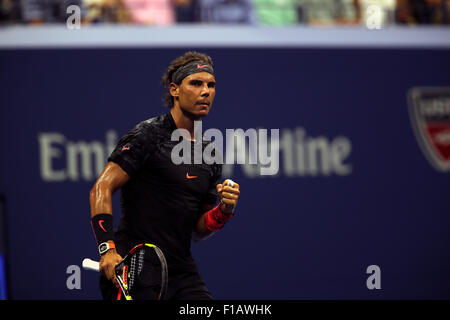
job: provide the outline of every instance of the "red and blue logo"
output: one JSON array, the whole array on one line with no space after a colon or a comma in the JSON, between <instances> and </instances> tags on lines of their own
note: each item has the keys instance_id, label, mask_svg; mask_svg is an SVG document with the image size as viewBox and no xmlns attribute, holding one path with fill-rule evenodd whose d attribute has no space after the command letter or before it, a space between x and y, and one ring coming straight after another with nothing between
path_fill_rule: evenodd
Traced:
<instances>
[{"instance_id":1,"label":"red and blue logo","mask_svg":"<svg viewBox=\"0 0 450 320\"><path fill-rule=\"evenodd\" d=\"M421 148L425 156L433 167L439 171L444 172L450 172L450 87L416 87L411 89L408 94L410 115L415 134Z\"/></svg>"}]
</instances>

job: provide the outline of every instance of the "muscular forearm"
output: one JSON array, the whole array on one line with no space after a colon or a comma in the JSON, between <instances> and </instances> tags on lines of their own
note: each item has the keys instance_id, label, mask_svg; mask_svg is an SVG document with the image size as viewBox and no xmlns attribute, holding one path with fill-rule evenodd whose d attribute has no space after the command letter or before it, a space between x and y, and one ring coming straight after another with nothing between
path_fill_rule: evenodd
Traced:
<instances>
[{"instance_id":1,"label":"muscular forearm","mask_svg":"<svg viewBox=\"0 0 450 320\"><path fill-rule=\"evenodd\" d=\"M91 217L92 217L98 214L107 213L112 214L112 190L108 186L103 183L96 183L90 192L90 197Z\"/></svg>"}]
</instances>

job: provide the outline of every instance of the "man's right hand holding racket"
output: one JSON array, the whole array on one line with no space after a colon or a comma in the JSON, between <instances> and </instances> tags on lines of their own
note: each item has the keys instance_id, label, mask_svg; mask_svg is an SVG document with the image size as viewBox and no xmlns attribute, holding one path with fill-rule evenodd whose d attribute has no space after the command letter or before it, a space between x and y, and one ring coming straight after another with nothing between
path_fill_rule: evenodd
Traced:
<instances>
[{"instance_id":1,"label":"man's right hand holding racket","mask_svg":"<svg viewBox=\"0 0 450 320\"><path fill-rule=\"evenodd\" d=\"M103 273L106 277L108 280L112 281L117 288L119 288L120 287L117 281L116 276L116 272L115 268L123 259L117 252L115 248L109 250L104 254L101 257L99 263L99 271ZM108 241L109 243L113 243L112 241Z\"/></svg>"}]
</instances>

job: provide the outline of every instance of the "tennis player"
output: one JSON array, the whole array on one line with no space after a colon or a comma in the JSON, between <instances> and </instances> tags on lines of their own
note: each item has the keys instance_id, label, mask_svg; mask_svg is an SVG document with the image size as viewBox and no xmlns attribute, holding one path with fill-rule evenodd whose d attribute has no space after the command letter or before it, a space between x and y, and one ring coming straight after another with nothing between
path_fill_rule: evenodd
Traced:
<instances>
[{"instance_id":1,"label":"tennis player","mask_svg":"<svg viewBox=\"0 0 450 320\"><path fill-rule=\"evenodd\" d=\"M192 164L174 164L171 159L172 148L179 142L171 141L172 132L176 129L185 129L191 134L185 137L194 149L194 121L199 121L209 113L215 96L215 79L212 59L207 55L196 52L188 52L171 62L162 79L162 83L168 90L164 98L171 111L167 113L141 122L121 138L109 158L106 166L90 192L91 222L101 256L100 261L100 289L105 300L115 300L120 294L115 276L114 268L131 248L140 243L153 243L162 249L167 261L169 278L166 298L176 300L206 300L212 298L201 277L191 254L191 239L197 240L204 239L222 228L233 215L240 192L238 183L221 183L222 164ZM112 194L121 188L121 199L122 215L117 231L113 232ZM142 288L134 293L133 299L153 299L157 295L149 288ZM202 140L203 149L212 141Z\"/></svg>"}]
</instances>

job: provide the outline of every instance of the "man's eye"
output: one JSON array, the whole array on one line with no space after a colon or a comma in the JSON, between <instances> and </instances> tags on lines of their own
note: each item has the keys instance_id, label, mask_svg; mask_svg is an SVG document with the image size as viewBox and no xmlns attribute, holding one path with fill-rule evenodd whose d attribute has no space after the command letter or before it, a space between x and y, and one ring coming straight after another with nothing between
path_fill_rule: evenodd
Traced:
<instances>
[{"instance_id":1,"label":"man's eye","mask_svg":"<svg viewBox=\"0 0 450 320\"><path fill-rule=\"evenodd\" d=\"M215 83L209 83L208 86L209 87L211 88L215 88Z\"/></svg>"}]
</instances>

